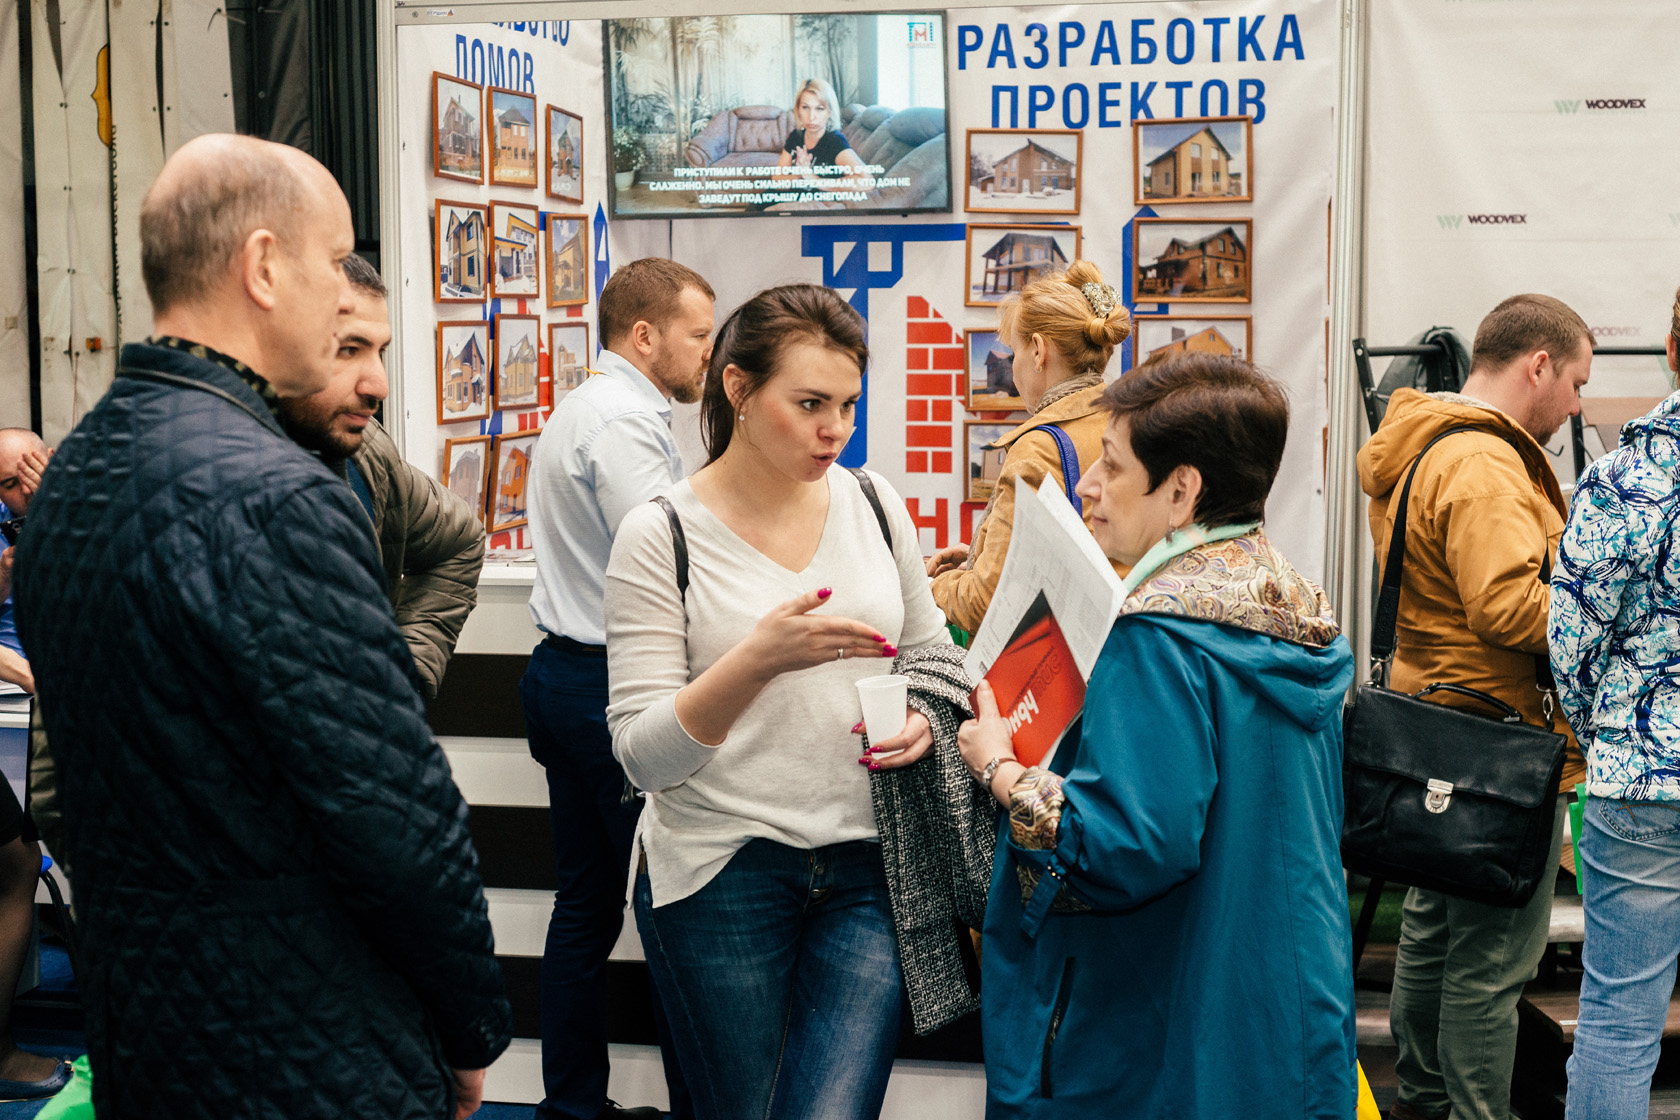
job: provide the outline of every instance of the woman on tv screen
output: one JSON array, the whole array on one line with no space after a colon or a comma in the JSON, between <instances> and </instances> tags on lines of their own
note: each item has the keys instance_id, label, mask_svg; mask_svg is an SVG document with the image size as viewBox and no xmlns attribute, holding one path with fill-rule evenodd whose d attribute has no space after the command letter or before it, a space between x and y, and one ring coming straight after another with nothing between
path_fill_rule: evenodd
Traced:
<instances>
[{"instance_id":1,"label":"woman on tv screen","mask_svg":"<svg viewBox=\"0 0 1680 1120\"><path fill-rule=\"evenodd\" d=\"M791 132L784 144L777 166L806 168L838 165L861 168L861 162L845 136L839 129L839 103L832 85L824 79L814 78L804 81L795 97L794 113L798 127Z\"/></svg>"}]
</instances>

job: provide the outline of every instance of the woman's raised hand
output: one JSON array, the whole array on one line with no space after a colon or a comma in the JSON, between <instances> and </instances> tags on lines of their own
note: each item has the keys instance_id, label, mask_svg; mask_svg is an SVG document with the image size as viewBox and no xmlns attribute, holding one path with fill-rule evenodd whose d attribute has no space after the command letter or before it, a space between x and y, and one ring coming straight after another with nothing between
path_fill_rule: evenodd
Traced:
<instances>
[{"instance_id":1,"label":"woman's raised hand","mask_svg":"<svg viewBox=\"0 0 1680 1120\"><path fill-rule=\"evenodd\" d=\"M823 587L776 606L760 620L743 644L753 664L765 678L812 667L832 661L863 657L888 658L897 656L897 649L873 627L845 617L809 613L831 599L831 590Z\"/></svg>"}]
</instances>

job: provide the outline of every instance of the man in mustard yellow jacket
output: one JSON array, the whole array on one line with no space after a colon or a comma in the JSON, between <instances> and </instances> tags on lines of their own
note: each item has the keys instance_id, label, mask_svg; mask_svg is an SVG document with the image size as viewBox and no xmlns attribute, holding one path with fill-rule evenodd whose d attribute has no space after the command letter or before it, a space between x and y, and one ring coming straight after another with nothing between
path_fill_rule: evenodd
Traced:
<instances>
[{"instance_id":1,"label":"man in mustard yellow jacket","mask_svg":"<svg viewBox=\"0 0 1680 1120\"><path fill-rule=\"evenodd\" d=\"M1568 789L1584 770L1574 736L1538 690L1535 656L1546 655L1549 589L1541 574L1564 529L1566 507L1543 447L1579 408L1579 392L1589 379L1594 337L1580 316L1555 298L1529 294L1505 299L1484 319L1476 332L1469 375L1460 392L1424 394L1406 388L1395 392L1379 430L1358 455L1361 486L1371 499L1369 515L1377 556L1386 556L1396 495L1415 458L1433 438L1457 426L1478 429L1445 439L1420 460L1409 502L1406 557L1390 686L1408 693L1437 682L1477 688L1511 704L1530 722L1570 735L1563 785ZM1391 1027L1398 1046L1396 1120L1507 1120L1517 1029L1516 1002L1544 952L1553 892L1547 884L1522 909L1499 908L1413 887L1406 896L1391 1008ZM1552 843L1555 860L1563 829L1560 799ZM1471 705L1447 694L1440 702Z\"/></svg>"}]
</instances>

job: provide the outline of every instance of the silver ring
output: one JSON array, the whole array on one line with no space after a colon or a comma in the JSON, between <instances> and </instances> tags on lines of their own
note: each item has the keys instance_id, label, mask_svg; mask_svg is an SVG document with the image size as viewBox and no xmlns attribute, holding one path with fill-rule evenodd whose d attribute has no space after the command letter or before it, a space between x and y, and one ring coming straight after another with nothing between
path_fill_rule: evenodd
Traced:
<instances>
[{"instance_id":1,"label":"silver ring","mask_svg":"<svg viewBox=\"0 0 1680 1120\"><path fill-rule=\"evenodd\" d=\"M843 646L836 649L836 660L843 660L845 651Z\"/></svg>"}]
</instances>

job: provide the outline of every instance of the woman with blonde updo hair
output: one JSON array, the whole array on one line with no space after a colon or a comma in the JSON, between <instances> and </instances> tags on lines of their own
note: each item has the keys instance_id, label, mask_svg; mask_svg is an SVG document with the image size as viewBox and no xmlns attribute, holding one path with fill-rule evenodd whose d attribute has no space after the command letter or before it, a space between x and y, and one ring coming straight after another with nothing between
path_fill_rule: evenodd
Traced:
<instances>
[{"instance_id":1,"label":"woman with blonde updo hair","mask_svg":"<svg viewBox=\"0 0 1680 1120\"><path fill-rule=\"evenodd\" d=\"M1065 271L1048 273L1007 298L999 308L999 339L1013 349L1013 374L1017 389L1031 418L992 445L1009 448L1001 472L971 546L958 545L936 552L927 562L935 600L950 622L971 633L977 630L993 596L1008 548L1015 502L1023 487L1037 489L1047 477L1053 478L1089 523L1089 513L1073 492L1081 474L1100 456L1107 417L1097 402L1105 387L1104 374L1116 347L1131 334L1131 317L1094 262L1078 260ZM1077 466L1064 470L1064 448Z\"/></svg>"}]
</instances>

